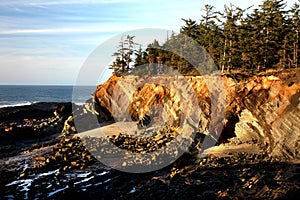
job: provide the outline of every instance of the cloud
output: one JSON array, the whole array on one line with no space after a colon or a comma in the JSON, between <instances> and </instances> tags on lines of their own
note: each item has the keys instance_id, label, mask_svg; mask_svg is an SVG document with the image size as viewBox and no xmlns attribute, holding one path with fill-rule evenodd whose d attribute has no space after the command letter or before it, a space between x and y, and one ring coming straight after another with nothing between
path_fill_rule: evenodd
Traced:
<instances>
[{"instance_id":1,"label":"cloud","mask_svg":"<svg viewBox=\"0 0 300 200\"><path fill-rule=\"evenodd\" d=\"M6 1L0 1L0 60L1 70L0 81L8 83L31 83L41 83L74 82L76 73L85 59L94 49L104 41L114 36L134 29L149 28L158 28L178 31L182 23L181 18L186 18L198 19L201 13L200 12L202 1L195 0L186 3L179 0L165 1L157 0L149 1L127 0L10 0Z\"/></svg>"},{"instance_id":2,"label":"cloud","mask_svg":"<svg viewBox=\"0 0 300 200\"><path fill-rule=\"evenodd\" d=\"M71 34L91 33L105 33L109 32L111 33L122 32L135 29L142 28L141 26L133 25L120 25L116 26L112 24L113 25L102 25L100 26L97 24L90 26L75 27L63 28L59 28L39 29L18 29L4 30L0 30L0 35L6 35L27 34L66 34L73 33ZM148 26L144 28L163 28L167 29L174 28L174 26Z\"/></svg>"},{"instance_id":3,"label":"cloud","mask_svg":"<svg viewBox=\"0 0 300 200\"><path fill-rule=\"evenodd\" d=\"M50 0L42 0L44 1L38 0L10 0L8 1L4 1L0 2L0 5L5 6L17 5L20 6L43 6L62 5L74 5L87 4L85 5L94 4L108 4L127 3L135 2L138 0L64 0L60 1Z\"/></svg>"},{"instance_id":4,"label":"cloud","mask_svg":"<svg viewBox=\"0 0 300 200\"><path fill-rule=\"evenodd\" d=\"M65 5L83 4L111 4L122 3L126 3L135 2L135 0L73 0L65 1L61 0L63 1L42 1L32 2L31 5Z\"/></svg>"},{"instance_id":5,"label":"cloud","mask_svg":"<svg viewBox=\"0 0 300 200\"><path fill-rule=\"evenodd\" d=\"M1 64L4 67L1 67L0 80L0 84L9 85L20 85L24 84L29 85L45 85L71 85L78 84L77 79L82 66L86 58L80 57L64 57L32 56L0 56ZM106 68L99 66L101 73L97 74L96 79L87 78L86 80L81 80L80 84L87 85L96 85L102 83L108 79L112 72Z\"/></svg>"},{"instance_id":6,"label":"cloud","mask_svg":"<svg viewBox=\"0 0 300 200\"><path fill-rule=\"evenodd\" d=\"M94 33L113 32L117 32L135 28L135 27L131 26L133 27L127 26L128 27L122 26L103 26L103 25L100 27L95 24L95 25L89 26L75 27L61 28L57 28L37 29L18 29L4 30L0 30L0 35L4 35L21 34L59 34L78 33Z\"/></svg>"},{"instance_id":7,"label":"cloud","mask_svg":"<svg viewBox=\"0 0 300 200\"><path fill-rule=\"evenodd\" d=\"M70 57L64 57L66 58L59 57L37 56L0 56L1 63L0 84L64 84L70 84L70 80L75 80L81 66L85 59L86 58Z\"/></svg>"}]
</instances>

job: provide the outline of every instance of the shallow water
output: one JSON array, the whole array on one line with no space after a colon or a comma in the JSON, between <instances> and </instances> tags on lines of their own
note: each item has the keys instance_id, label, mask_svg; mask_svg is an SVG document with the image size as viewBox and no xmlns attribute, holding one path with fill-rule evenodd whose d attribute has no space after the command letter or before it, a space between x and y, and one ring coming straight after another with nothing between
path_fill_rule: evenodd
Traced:
<instances>
[{"instance_id":1,"label":"shallow water","mask_svg":"<svg viewBox=\"0 0 300 200\"><path fill-rule=\"evenodd\" d=\"M103 171L99 173L87 171L79 171L72 173L62 173L58 170L54 170L37 174L30 175L25 179L21 179L15 180L5 185L6 192L4 197L10 199L20 198L25 199L38 198L46 196L49 197L53 197L57 195L61 195L64 191L69 189L79 191L86 191L88 188L106 183L112 179L104 177L110 172L106 171Z\"/></svg>"}]
</instances>

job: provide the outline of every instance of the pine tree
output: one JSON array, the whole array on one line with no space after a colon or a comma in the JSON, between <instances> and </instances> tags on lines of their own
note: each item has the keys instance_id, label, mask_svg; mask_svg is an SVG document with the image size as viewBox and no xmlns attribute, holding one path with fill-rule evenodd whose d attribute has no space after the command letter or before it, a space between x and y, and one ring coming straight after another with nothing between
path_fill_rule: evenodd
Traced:
<instances>
[{"instance_id":1,"label":"pine tree","mask_svg":"<svg viewBox=\"0 0 300 200\"><path fill-rule=\"evenodd\" d=\"M239 28L239 46L241 61L240 65L243 70L251 70L253 73L253 69L255 64L254 54L256 46L253 40L254 36L256 35L256 31L255 27L251 23L253 19L248 15L247 17L242 19Z\"/></svg>"},{"instance_id":2,"label":"pine tree","mask_svg":"<svg viewBox=\"0 0 300 200\"><path fill-rule=\"evenodd\" d=\"M196 21L190 19L186 20L187 19L182 19L185 23L185 25L181 27L180 33L184 34L193 39L197 39L198 35L199 35L198 30L199 30L198 25L196 22Z\"/></svg>"},{"instance_id":3,"label":"pine tree","mask_svg":"<svg viewBox=\"0 0 300 200\"><path fill-rule=\"evenodd\" d=\"M223 72L226 65L228 71L234 67L238 67L241 57L240 59L239 40L239 28L238 23L240 23L244 11L241 9L237 7L232 4L229 5L231 6L225 6L224 9L224 13L223 18L224 16L225 20L223 27L224 47L223 56L222 61L223 59L221 71Z\"/></svg>"},{"instance_id":4,"label":"pine tree","mask_svg":"<svg viewBox=\"0 0 300 200\"><path fill-rule=\"evenodd\" d=\"M291 30L292 38L291 36L292 50L292 55L290 61L291 59L292 66L297 68L300 64L300 58L299 60L300 50L299 46L300 40L299 34L300 30L300 5L296 3L295 3L291 10L290 11L292 16L291 21Z\"/></svg>"},{"instance_id":5,"label":"pine tree","mask_svg":"<svg viewBox=\"0 0 300 200\"><path fill-rule=\"evenodd\" d=\"M126 37L124 36L122 36L121 40L119 43L117 52L115 52L112 56L116 57L116 59L109 68L113 70L113 74L117 76L122 76L129 72L131 68L131 66L130 65L133 60L132 55L133 57L134 49L134 48L136 44L133 40L135 36L133 36L127 35Z\"/></svg>"},{"instance_id":6,"label":"pine tree","mask_svg":"<svg viewBox=\"0 0 300 200\"><path fill-rule=\"evenodd\" d=\"M199 34L197 38L197 40L202 47L206 49L214 61L220 66L222 61L221 60L222 48L223 44L222 35L222 31L217 23L222 21L218 18L221 14L222 13L215 11L214 7L210 5L205 5L205 8L202 10L205 14L201 15L201 19L199 25L199 31L198 29Z\"/></svg>"},{"instance_id":7,"label":"pine tree","mask_svg":"<svg viewBox=\"0 0 300 200\"><path fill-rule=\"evenodd\" d=\"M261 32L263 37L262 38L264 53L263 55L264 61L263 65L265 69L268 68L273 67L279 64L280 58L280 54L282 54L282 48L284 45L283 40L284 42L285 30L284 26L285 20L285 10L284 12L285 3L283 3L283 0L270 0L264 2L261 6L260 4L261 10L261 20L262 28Z\"/></svg>"},{"instance_id":8,"label":"pine tree","mask_svg":"<svg viewBox=\"0 0 300 200\"><path fill-rule=\"evenodd\" d=\"M283 0L265 0L259 7L246 15L245 14L250 7L244 10L233 5L225 6L223 13L216 11L214 7L210 5L205 5L199 23L191 19L182 19L186 23L181 27L180 34L176 35L173 33L162 46L155 40L148 47L144 52L141 48L135 52L135 66L148 63L151 67L155 62L159 66L166 65L178 71L182 74L197 74L194 66L200 63L200 58L203 51L199 49L199 45L193 44L188 38L198 42L210 55L221 71L236 69L243 69L251 72L265 70L272 68L285 68L298 67L300 51L299 45L300 13L299 3L294 5L290 10L286 10L286 2ZM128 72L132 66L133 57L133 37L127 36L125 40L121 40L118 51L115 53L116 59L111 66L115 74L123 74ZM203 64L201 73L211 69L205 69Z\"/></svg>"}]
</instances>

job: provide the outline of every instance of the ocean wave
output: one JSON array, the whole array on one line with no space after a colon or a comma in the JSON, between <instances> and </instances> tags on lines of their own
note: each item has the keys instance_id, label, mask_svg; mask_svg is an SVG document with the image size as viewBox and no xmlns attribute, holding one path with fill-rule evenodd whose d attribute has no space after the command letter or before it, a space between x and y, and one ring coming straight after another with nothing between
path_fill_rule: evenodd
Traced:
<instances>
[{"instance_id":1,"label":"ocean wave","mask_svg":"<svg viewBox=\"0 0 300 200\"><path fill-rule=\"evenodd\" d=\"M81 106L85 104L85 102L72 102L76 105Z\"/></svg>"},{"instance_id":2,"label":"ocean wave","mask_svg":"<svg viewBox=\"0 0 300 200\"><path fill-rule=\"evenodd\" d=\"M0 108L14 107L23 106L31 105L37 103L41 103L38 101L34 101L36 102L26 102L10 103L11 104L7 103L3 104L0 103ZM85 104L85 102L71 102L78 106L81 106ZM52 103L54 102L50 102L48 103ZM46 101L45 103L47 103ZM58 101L57 103L59 103Z\"/></svg>"},{"instance_id":3,"label":"ocean wave","mask_svg":"<svg viewBox=\"0 0 300 200\"><path fill-rule=\"evenodd\" d=\"M5 104L0 105L0 108L12 107L23 106L30 105L35 103L39 103L37 102L21 102L17 103Z\"/></svg>"}]
</instances>

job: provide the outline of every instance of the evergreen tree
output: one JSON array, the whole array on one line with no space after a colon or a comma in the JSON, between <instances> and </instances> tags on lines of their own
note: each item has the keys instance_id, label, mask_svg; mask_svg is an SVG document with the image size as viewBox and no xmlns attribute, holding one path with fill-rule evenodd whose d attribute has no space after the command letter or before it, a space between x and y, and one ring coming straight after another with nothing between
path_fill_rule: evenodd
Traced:
<instances>
[{"instance_id":1,"label":"evergreen tree","mask_svg":"<svg viewBox=\"0 0 300 200\"><path fill-rule=\"evenodd\" d=\"M236 69L241 69L253 72L274 68L285 68L298 67L300 51L299 45L300 13L299 3L294 5L290 10L286 10L286 2L283 0L265 0L259 7L246 15L244 15L250 7L244 10L231 4L228 6L225 5L223 13L216 11L214 7L210 5L205 5L199 23L191 19L183 19L184 23L178 35L172 33L165 43L161 45L155 39L143 52L141 48L137 51L134 51L134 47L133 36L122 37L118 50L114 55L116 59L110 67L114 70L114 74L119 75L129 72L132 66L133 56L135 55L134 66L145 64L149 64L150 68L155 62L159 66L167 65L183 74L197 74L194 66L200 63L202 51L199 46L190 41L190 38L199 43L210 55L221 71ZM202 73L211 69L203 69Z\"/></svg>"},{"instance_id":2,"label":"evergreen tree","mask_svg":"<svg viewBox=\"0 0 300 200\"><path fill-rule=\"evenodd\" d=\"M239 64L241 59L239 45L239 28L238 23L240 23L244 11L240 8L236 7L232 4L229 5L231 6L225 6L224 8L224 12L223 16L225 20L223 27L223 33L224 43L223 41L224 46L221 71L223 72L226 66L227 71L228 71L234 67L238 67Z\"/></svg>"},{"instance_id":3,"label":"evergreen tree","mask_svg":"<svg viewBox=\"0 0 300 200\"><path fill-rule=\"evenodd\" d=\"M199 30L198 25L196 22L196 21L190 19L186 20L187 19L182 19L185 23L186 24L182 27L180 32L184 34L193 39L197 39L198 35L199 35L198 30Z\"/></svg>"},{"instance_id":4,"label":"evergreen tree","mask_svg":"<svg viewBox=\"0 0 300 200\"><path fill-rule=\"evenodd\" d=\"M211 56L215 61L217 64L219 59L220 61L220 54L221 48L220 48L223 44L220 36L221 36L222 32L219 27L217 23L218 22L220 22L219 15L220 17L221 13L214 10L215 9L213 6L209 5L205 5L205 7L202 11L205 13L201 16L201 18L199 26L199 31L198 29L199 34L197 38L197 40L200 44L203 47L209 52Z\"/></svg>"},{"instance_id":5,"label":"evergreen tree","mask_svg":"<svg viewBox=\"0 0 300 200\"><path fill-rule=\"evenodd\" d=\"M284 26L285 20L285 10L284 12L285 3L283 3L283 0L271 0L265 1L261 6L260 4L261 10L260 23L262 24L261 28L263 48L263 56L264 60L263 65L265 69L268 68L273 67L279 64L280 58L280 54L282 54L282 48L284 45L283 40L284 42L285 30Z\"/></svg>"},{"instance_id":6,"label":"evergreen tree","mask_svg":"<svg viewBox=\"0 0 300 200\"><path fill-rule=\"evenodd\" d=\"M134 47L136 44L133 40L135 36L133 36L127 35L126 37L124 36L122 36L121 40L119 43L118 50L111 56L115 56L117 58L116 59L109 68L113 70L113 74L117 76L122 76L130 71L131 67L130 65L133 60L132 56L133 56L134 51Z\"/></svg>"},{"instance_id":7,"label":"evergreen tree","mask_svg":"<svg viewBox=\"0 0 300 200\"><path fill-rule=\"evenodd\" d=\"M292 66L297 68L300 64L300 58L299 60L300 50L299 46L300 40L299 34L300 30L300 8L299 4L295 3L291 10L290 10L292 18L291 16L291 24L290 22L291 38L290 37L291 44L291 48L289 49L292 49L291 55L290 57L292 58L289 59Z\"/></svg>"}]
</instances>

